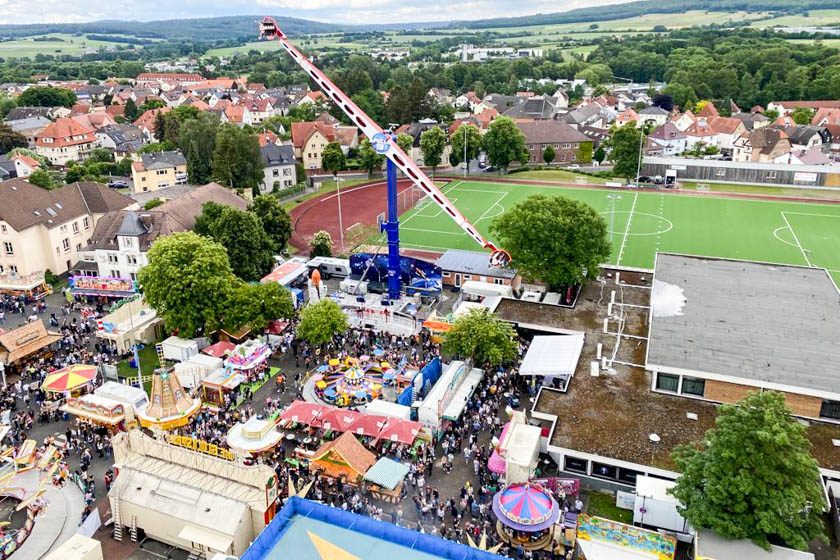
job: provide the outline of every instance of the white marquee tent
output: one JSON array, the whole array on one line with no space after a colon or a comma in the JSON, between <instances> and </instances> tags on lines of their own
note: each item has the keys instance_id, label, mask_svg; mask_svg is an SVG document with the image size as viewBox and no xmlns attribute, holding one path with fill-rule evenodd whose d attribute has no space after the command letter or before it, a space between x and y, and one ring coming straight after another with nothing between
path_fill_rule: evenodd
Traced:
<instances>
[{"instance_id":1,"label":"white marquee tent","mask_svg":"<svg viewBox=\"0 0 840 560\"><path fill-rule=\"evenodd\" d=\"M583 334L535 336L523 360L519 371L520 375L531 376L573 376L584 344L584 333Z\"/></svg>"}]
</instances>

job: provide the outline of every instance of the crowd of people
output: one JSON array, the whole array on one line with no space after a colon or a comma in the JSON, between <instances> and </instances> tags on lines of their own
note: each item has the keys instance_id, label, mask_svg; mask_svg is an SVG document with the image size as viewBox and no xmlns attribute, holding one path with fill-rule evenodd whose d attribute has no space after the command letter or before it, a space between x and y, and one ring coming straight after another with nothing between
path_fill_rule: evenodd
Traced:
<instances>
[{"instance_id":1,"label":"crowd of people","mask_svg":"<svg viewBox=\"0 0 840 560\"><path fill-rule=\"evenodd\" d=\"M396 460L409 460L410 468L400 501L392 504L375 499L367 489L311 471L305 461L294 460L293 448L284 441L273 450L255 459L272 466L282 484L291 479L298 488L312 481L309 497L342 509L374 517L461 542L487 535L489 546L499 541L490 504L501 482L486 466L496 438L500 437L505 409L530 389L510 369L490 369L469 400L460 420L446 423L431 441L412 446L394 445L388 451ZM69 476L83 489L86 516L95 505L97 483L90 467L96 462L106 468L111 466L110 437L105 429L70 420L55 407L46 406L47 396L39 387L46 375L58 368L77 363L111 364L126 356L117 356L109 346L95 337L95 319L103 310L72 302L61 306L54 314L46 304L36 313L49 316L51 324L62 336L53 351L21 365L18 379L0 392L0 401L11 413L10 441L15 446L24 441L35 423L46 424L65 437L63 472L69 472L70 456L78 466ZM440 346L426 330L412 337L352 328L319 348L297 338L293 322L279 339L272 359L283 365L280 383L271 383L258 401L252 393L234 394L219 407L202 409L180 433L223 446L227 432L234 425L258 414L269 418L295 399L301 399L307 373L331 359L368 354L402 367L419 368L440 353ZM504 546L500 552L513 558L561 558L556 551L532 552ZM110 468L100 482L100 497L114 483L115 475ZM456 470L463 484L457 489L448 475ZM20 313L14 302L5 302L0 309ZM66 476L57 476L54 483L64 484Z\"/></svg>"}]
</instances>

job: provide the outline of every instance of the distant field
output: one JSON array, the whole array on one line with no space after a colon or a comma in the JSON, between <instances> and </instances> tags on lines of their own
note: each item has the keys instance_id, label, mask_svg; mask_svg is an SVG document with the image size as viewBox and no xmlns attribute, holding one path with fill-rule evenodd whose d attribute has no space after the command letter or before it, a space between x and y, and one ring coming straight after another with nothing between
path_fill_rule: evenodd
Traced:
<instances>
[{"instance_id":1,"label":"distant field","mask_svg":"<svg viewBox=\"0 0 840 560\"><path fill-rule=\"evenodd\" d=\"M840 24L840 9L833 9L831 10L812 10L807 17L801 14L784 16L767 20L758 21L751 23L750 27L762 28L782 26L794 27L807 26L824 26L832 24Z\"/></svg>"},{"instance_id":2,"label":"distant field","mask_svg":"<svg viewBox=\"0 0 840 560\"><path fill-rule=\"evenodd\" d=\"M89 40L84 36L76 36L69 34L50 33L46 35L29 37L12 41L0 42L0 57L7 58L21 58L26 57L33 58L39 54L58 56L63 55L70 55L75 56L83 54L86 49L92 48L96 49L126 45L125 43ZM53 41L34 41L34 37L48 37L57 39ZM142 45L136 45L139 49ZM115 36L117 34L108 34Z\"/></svg>"},{"instance_id":3,"label":"distant field","mask_svg":"<svg viewBox=\"0 0 840 560\"><path fill-rule=\"evenodd\" d=\"M316 36L305 37L293 37L292 40L294 44L304 50L311 49L332 49L343 48L351 50L356 50L366 48L373 48L377 45L374 42L369 45L361 43L341 43L336 36ZM205 54L205 56L229 57L239 53L246 53L252 50L263 52L282 50L281 44L277 41L252 41L239 46L220 48L208 50Z\"/></svg>"},{"instance_id":4,"label":"distant field","mask_svg":"<svg viewBox=\"0 0 840 560\"><path fill-rule=\"evenodd\" d=\"M826 47L831 47L840 49L840 38L835 39L823 39L821 42L822 45ZM816 42L812 39L792 39L788 41L792 43L801 44L814 45Z\"/></svg>"}]
</instances>

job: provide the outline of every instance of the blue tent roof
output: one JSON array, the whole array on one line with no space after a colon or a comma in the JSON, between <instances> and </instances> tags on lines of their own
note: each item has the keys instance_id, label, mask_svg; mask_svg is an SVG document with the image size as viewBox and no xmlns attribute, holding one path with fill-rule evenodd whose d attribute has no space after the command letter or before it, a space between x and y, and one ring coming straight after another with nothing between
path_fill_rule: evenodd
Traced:
<instances>
[{"instance_id":1,"label":"blue tent roof","mask_svg":"<svg viewBox=\"0 0 840 560\"><path fill-rule=\"evenodd\" d=\"M323 560L317 548L316 540L325 541L331 546L364 560L460 560L504 560L504 557L384 522L292 496L268 526L262 532L243 555L240 560L284 560L289 558L289 551L293 549L295 560Z\"/></svg>"}]
</instances>

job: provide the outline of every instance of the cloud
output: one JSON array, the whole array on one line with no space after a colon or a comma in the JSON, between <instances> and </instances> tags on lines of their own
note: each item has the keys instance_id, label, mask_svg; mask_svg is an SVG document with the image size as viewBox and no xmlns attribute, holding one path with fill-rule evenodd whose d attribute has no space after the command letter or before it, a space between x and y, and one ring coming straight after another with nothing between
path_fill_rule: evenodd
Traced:
<instances>
[{"instance_id":1,"label":"cloud","mask_svg":"<svg viewBox=\"0 0 840 560\"><path fill-rule=\"evenodd\" d=\"M535 0L526 3L515 0L469 0L460 3L444 0L259 0L255 2L242 0L180 0L176 2L161 0L124 0L120 2L103 2L99 0L53 0L48 3L34 3L30 0L0 0L0 24L48 23L74 23L106 19L150 21L155 20L210 17L230 15L256 15L263 11L279 15L343 24L398 23L492 18L556 12L597 5L614 4L629 0L569 0L560 4L553 0Z\"/></svg>"}]
</instances>

